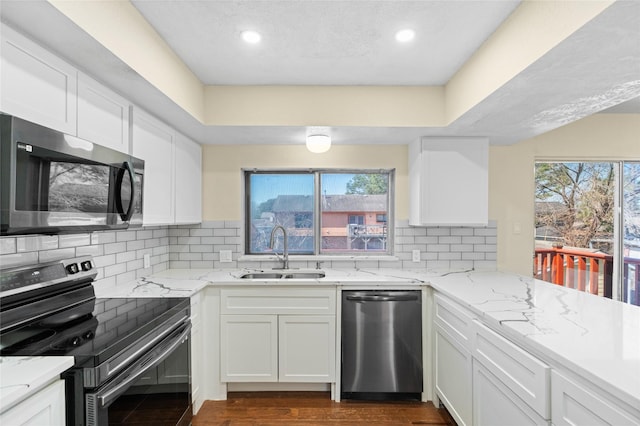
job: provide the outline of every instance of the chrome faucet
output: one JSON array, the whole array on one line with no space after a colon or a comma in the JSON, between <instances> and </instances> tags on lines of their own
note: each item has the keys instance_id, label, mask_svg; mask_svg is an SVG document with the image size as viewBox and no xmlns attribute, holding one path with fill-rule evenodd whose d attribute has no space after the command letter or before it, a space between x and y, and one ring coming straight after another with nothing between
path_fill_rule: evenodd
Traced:
<instances>
[{"instance_id":1,"label":"chrome faucet","mask_svg":"<svg viewBox=\"0 0 640 426\"><path fill-rule=\"evenodd\" d=\"M275 225L271 233L270 242L269 246L272 250L274 247L274 242L275 234L278 229L282 230L283 236L283 255L282 262L283 260L283 265L282 269L289 269L288 248L288 236L285 228L281 225ZM278 259L280 258L277 253L277 252L273 251Z\"/></svg>"}]
</instances>

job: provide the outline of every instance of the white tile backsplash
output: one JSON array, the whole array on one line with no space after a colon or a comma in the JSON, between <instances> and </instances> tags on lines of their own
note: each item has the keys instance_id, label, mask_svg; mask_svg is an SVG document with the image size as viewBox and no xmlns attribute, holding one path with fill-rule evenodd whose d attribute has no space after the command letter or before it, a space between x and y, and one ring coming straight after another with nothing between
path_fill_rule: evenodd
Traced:
<instances>
[{"instance_id":1,"label":"white tile backsplash","mask_svg":"<svg viewBox=\"0 0 640 426\"><path fill-rule=\"evenodd\" d=\"M170 268L204 268L208 269L267 268L278 266L280 261L240 260L243 242L242 221L209 221L196 225L183 225L145 228L136 230L96 232L89 234L74 234L55 236L34 235L34 236L0 237L0 268L38 263L84 255L93 255L98 270L97 286L113 286ZM473 269L496 270L497 229L494 221L486 227L410 227L407 221L397 221L395 231L394 255L385 259L365 257L358 259L352 256L343 260L322 260L321 267L338 269L371 268L402 268L409 269L434 268ZM291 259L291 267L316 268L316 260L301 261ZM220 262L219 250L231 250L232 262ZM151 267L145 269L142 260L145 254L151 255ZM420 262L412 262L412 250L420 250Z\"/></svg>"}]
</instances>

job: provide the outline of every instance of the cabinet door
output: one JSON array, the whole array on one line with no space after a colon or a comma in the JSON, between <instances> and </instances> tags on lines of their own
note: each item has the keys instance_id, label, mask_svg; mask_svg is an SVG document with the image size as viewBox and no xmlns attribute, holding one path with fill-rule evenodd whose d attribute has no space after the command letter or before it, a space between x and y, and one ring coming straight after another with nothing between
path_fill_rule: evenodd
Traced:
<instances>
[{"instance_id":1,"label":"cabinet door","mask_svg":"<svg viewBox=\"0 0 640 426\"><path fill-rule=\"evenodd\" d=\"M277 315L222 315L221 320L221 382L276 382L278 378L278 322Z\"/></svg>"},{"instance_id":2,"label":"cabinet door","mask_svg":"<svg viewBox=\"0 0 640 426\"><path fill-rule=\"evenodd\" d=\"M469 351L460 343L446 332L440 325L435 324L435 385L437 394L459 426L470 426L472 422L472 357Z\"/></svg>"},{"instance_id":3,"label":"cabinet door","mask_svg":"<svg viewBox=\"0 0 640 426\"><path fill-rule=\"evenodd\" d=\"M335 381L335 318L331 316L295 316L281 315L279 319L279 382L313 382L326 383Z\"/></svg>"},{"instance_id":4,"label":"cabinet door","mask_svg":"<svg viewBox=\"0 0 640 426\"><path fill-rule=\"evenodd\" d=\"M410 208L410 224L427 226L448 225L486 225L488 221L488 138L433 138L423 138L411 144L409 150Z\"/></svg>"},{"instance_id":5,"label":"cabinet door","mask_svg":"<svg viewBox=\"0 0 640 426\"><path fill-rule=\"evenodd\" d=\"M4 425L19 426L40 426L44 425L55 426L63 426L65 423L65 397L64 382L59 380L39 391L24 401L0 415L0 424Z\"/></svg>"},{"instance_id":6,"label":"cabinet door","mask_svg":"<svg viewBox=\"0 0 640 426\"><path fill-rule=\"evenodd\" d=\"M129 153L129 105L128 101L82 73L78 73L78 137L85 139L124 153Z\"/></svg>"},{"instance_id":7,"label":"cabinet door","mask_svg":"<svg viewBox=\"0 0 640 426\"><path fill-rule=\"evenodd\" d=\"M552 423L557 426L590 425L594 426L609 425L640 425L640 407L636 411L635 416L617 405L610 398L600 394L596 389L579 385L553 369L551 376L551 391Z\"/></svg>"},{"instance_id":8,"label":"cabinet door","mask_svg":"<svg viewBox=\"0 0 640 426\"><path fill-rule=\"evenodd\" d=\"M150 225L173 224L175 219L174 188L174 139L175 135L173 130L158 120L135 108L133 115L132 152L133 156L145 160L145 167L143 197L143 225Z\"/></svg>"},{"instance_id":9,"label":"cabinet door","mask_svg":"<svg viewBox=\"0 0 640 426\"><path fill-rule=\"evenodd\" d=\"M0 50L1 54L0 111L4 112L71 135L76 135L77 87L77 70L30 40L3 24L0 29L2 33Z\"/></svg>"},{"instance_id":10,"label":"cabinet door","mask_svg":"<svg viewBox=\"0 0 640 426\"><path fill-rule=\"evenodd\" d=\"M202 221L202 152L201 146L182 135L178 134L175 147L175 187L176 223L198 223Z\"/></svg>"},{"instance_id":11,"label":"cabinet door","mask_svg":"<svg viewBox=\"0 0 640 426\"><path fill-rule=\"evenodd\" d=\"M541 417L518 397L512 391L477 360L473 360L473 415L474 425L481 426L487 425L496 426L507 426L548 425L549 423Z\"/></svg>"}]
</instances>

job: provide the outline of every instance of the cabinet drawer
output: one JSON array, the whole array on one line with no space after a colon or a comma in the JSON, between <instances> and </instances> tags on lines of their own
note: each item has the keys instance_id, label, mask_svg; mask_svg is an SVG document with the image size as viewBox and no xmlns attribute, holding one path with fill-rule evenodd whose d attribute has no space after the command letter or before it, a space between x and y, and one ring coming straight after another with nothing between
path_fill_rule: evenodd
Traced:
<instances>
[{"instance_id":1,"label":"cabinet drawer","mask_svg":"<svg viewBox=\"0 0 640 426\"><path fill-rule=\"evenodd\" d=\"M480 362L473 360L473 409L475 425L491 425L548 426L549 422L542 417L525 403L497 378Z\"/></svg>"},{"instance_id":2,"label":"cabinet drawer","mask_svg":"<svg viewBox=\"0 0 640 426\"><path fill-rule=\"evenodd\" d=\"M473 319L469 313L454 303L436 294L435 297L434 322L444 330L448 336L454 339L468 350L471 351L471 345L473 332L472 325Z\"/></svg>"},{"instance_id":3,"label":"cabinet drawer","mask_svg":"<svg viewBox=\"0 0 640 426\"><path fill-rule=\"evenodd\" d=\"M474 320L473 324L474 334L474 357L498 379L502 382L515 394L545 419L550 419L549 388L549 381L550 367L478 322Z\"/></svg>"},{"instance_id":4,"label":"cabinet drawer","mask_svg":"<svg viewBox=\"0 0 640 426\"><path fill-rule=\"evenodd\" d=\"M600 394L594 389L589 389L577 384L563 375L554 370L551 374L552 422L555 426L586 425L640 425L640 412L636 411L635 416L620 407L609 399Z\"/></svg>"},{"instance_id":5,"label":"cabinet drawer","mask_svg":"<svg viewBox=\"0 0 640 426\"><path fill-rule=\"evenodd\" d=\"M284 288L250 289L221 289L221 314L317 314L330 315L335 314L336 306L336 289L298 289Z\"/></svg>"}]
</instances>

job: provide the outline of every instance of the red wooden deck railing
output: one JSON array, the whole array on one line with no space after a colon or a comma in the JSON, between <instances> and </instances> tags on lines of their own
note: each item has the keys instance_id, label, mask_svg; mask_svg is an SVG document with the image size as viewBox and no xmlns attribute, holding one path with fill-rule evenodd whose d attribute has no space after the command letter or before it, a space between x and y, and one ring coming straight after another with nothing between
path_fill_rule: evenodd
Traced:
<instances>
[{"instance_id":1,"label":"red wooden deck railing","mask_svg":"<svg viewBox=\"0 0 640 426\"><path fill-rule=\"evenodd\" d=\"M613 272L613 256L601 253L596 253L573 248L552 247L554 248L536 248L534 259L534 276L539 279L593 294L611 298L612 294Z\"/></svg>"}]
</instances>

